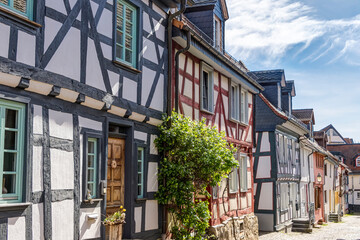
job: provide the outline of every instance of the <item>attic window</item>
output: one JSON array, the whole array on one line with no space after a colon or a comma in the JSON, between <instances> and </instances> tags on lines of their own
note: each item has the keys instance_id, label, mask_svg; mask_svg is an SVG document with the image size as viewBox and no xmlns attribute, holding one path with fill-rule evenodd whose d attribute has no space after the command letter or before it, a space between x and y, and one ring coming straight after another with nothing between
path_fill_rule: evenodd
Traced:
<instances>
[{"instance_id":1,"label":"attic window","mask_svg":"<svg viewBox=\"0 0 360 240\"><path fill-rule=\"evenodd\" d=\"M358 156L355 161L356 163L356 167L360 167L360 156Z\"/></svg>"},{"instance_id":2,"label":"attic window","mask_svg":"<svg viewBox=\"0 0 360 240\"><path fill-rule=\"evenodd\" d=\"M214 39L215 47L216 49L220 49L222 48L221 45L222 45L221 42L221 21L218 17L214 16L215 21L214 22Z\"/></svg>"}]
</instances>

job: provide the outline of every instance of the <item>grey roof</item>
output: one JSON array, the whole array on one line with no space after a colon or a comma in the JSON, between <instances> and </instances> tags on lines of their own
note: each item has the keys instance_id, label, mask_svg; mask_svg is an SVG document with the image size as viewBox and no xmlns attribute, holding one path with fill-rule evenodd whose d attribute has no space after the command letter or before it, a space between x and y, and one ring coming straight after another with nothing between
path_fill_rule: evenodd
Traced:
<instances>
[{"instance_id":1,"label":"grey roof","mask_svg":"<svg viewBox=\"0 0 360 240\"><path fill-rule=\"evenodd\" d=\"M255 71L252 71L248 73L248 74L257 78L257 81L260 83L272 81L281 81L284 75L284 70L282 69L276 69L274 70Z\"/></svg>"},{"instance_id":2,"label":"grey roof","mask_svg":"<svg viewBox=\"0 0 360 240\"><path fill-rule=\"evenodd\" d=\"M313 109L294 109L293 111L292 109L292 114L297 118L302 121L307 123L311 121L313 121L313 124L315 124L314 112Z\"/></svg>"}]
</instances>

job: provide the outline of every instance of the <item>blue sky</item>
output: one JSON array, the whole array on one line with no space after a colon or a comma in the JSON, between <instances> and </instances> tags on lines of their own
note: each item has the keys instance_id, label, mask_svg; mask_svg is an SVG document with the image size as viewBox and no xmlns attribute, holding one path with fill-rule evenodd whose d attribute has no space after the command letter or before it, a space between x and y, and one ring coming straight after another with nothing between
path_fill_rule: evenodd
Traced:
<instances>
[{"instance_id":1,"label":"blue sky","mask_svg":"<svg viewBox=\"0 0 360 240\"><path fill-rule=\"evenodd\" d=\"M345 137L353 138L356 142L360 142L360 0L227 0L230 18L226 23L226 50L237 58L242 60L250 70L279 69L285 69L286 80L295 80L296 96L293 100L294 108L313 108L315 112L315 129L318 130L332 123L338 131Z\"/></svg>"}]
</instances>

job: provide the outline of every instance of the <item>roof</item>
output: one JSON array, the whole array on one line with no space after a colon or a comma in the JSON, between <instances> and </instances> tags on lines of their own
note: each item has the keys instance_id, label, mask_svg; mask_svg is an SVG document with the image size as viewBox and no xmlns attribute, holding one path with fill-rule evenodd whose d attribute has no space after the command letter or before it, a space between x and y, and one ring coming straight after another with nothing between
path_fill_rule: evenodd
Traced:
<instances>
[{"instance_id":1,"label":"roof","mask_svg":"<svg viewBox=\"0 0 360 240\"><path fill-rule=\"evenodd\" d=\"M326 132L330 129L332 129L339 135L342 140L346 143L345 139L342 137L342 136L336 129L332 124L329 124L329 125L318 131L322 131ZM328 143L331 144L331 142Z\"/></svg>"},{"instance_id":2,"label":"roof","mask_svg":"<svg viewBox=\"0 0 360 240\"><path fill-rule=\"evenodd\" d=\"M248 74L255 77L256 79L260 84L268 82L280 82L282 87L286 87L285 76L284 70L282 69L274 69L276 70L271 70L253 71L249 72Z\"/></svg>"},{"instance_id":3,"label":"roof","mask_svg":"<svg viewBox=\"0 0 360 240\"><path fill-rule=\"evenodd\" d=\"M360 154L360 144L337 144L335 145L328 145L327 147L329 151L334 152L334 154L344 156L345 159L344 162L353 172L357 172L360 173L360 167L355 167L355 160ZM341 154L336 154L336 153L340 153Z\"/></svg>"},{"instance_id":4,"label":"roof","mask_svg":"<svg viewBox=\"0 0 360 240\"><path fill-rule=\"evenodd\" d=\"M325 138L326 135L324 131L314 131L313 134L314 134L314 138Z\"/></svg>"},{"instance_id":5,"label":"roof","mask_svg":"<svg viewBox=\"0 0 360 240\"><path fill-rule=\"evenodd\" d=\"M193 0L194 4L193 3L192 7L197 7L209 5L213 5L217 3L218 0ZM219 0L222 9L222 13L224 17L225 20L228 20L229 18L228 10L226 2L226 0Z\"/></svg>"},{"instance_id":6,"label":"roof","mask_svg":"<svg viewBox=\"0 0 360 240\"><path fill-rule=\"evenodd\" d=\"M294 97L296 96L295 87L294 80L286 80L285 83L285 87L282 88L282 92L286 92L291 93L291 96Z\"/></svg>"},{"instance_id":7,"label":"roof","mask_svg":"<svg viewBox=\"0 0 360 240\"><path fill-rule=\"evenodd\" d=\"M294 109L293 108L292 113L296 118L300 120L306 124L307 124L311 121L312 121L314 125L315 123L314 113L313 109Z\"/></svg>"},{"instance_id":8,"label":"roof","mask_svg":"<svg viewBox=\"0 0 360 240\"><path fill-rule=\"evenodd\" d=\"M354 142L352 138L344 138L345 142L348 144L353 144Z\"/></svg>"}]
</instances>

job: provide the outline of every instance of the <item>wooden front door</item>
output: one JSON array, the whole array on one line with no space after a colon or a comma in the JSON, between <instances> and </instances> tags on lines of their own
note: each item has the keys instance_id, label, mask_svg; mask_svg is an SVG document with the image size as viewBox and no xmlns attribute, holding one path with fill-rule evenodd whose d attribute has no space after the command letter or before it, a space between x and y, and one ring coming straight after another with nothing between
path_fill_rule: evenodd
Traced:
<instances>
[{"instance_id":1,"label":"wooden front door","mask_svg":"<svg viewBox=\"0 0 360 240\"><path fill-rule=\"evenodd\" d=\"M108 215L118 210L121 205L124 205L124 190L125 186L124 183L125 173L124 169L125 163L125 139L109 138L108 141L108 149L107 172L107 201L106 214Z\"/></svg>"}]
</instances>

